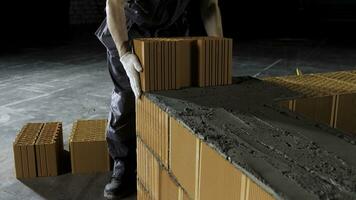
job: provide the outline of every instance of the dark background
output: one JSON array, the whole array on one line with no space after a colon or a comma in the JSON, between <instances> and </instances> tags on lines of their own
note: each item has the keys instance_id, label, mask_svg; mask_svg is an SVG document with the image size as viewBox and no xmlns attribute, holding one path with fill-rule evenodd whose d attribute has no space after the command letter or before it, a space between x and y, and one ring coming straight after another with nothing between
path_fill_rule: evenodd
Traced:
<instances>
[{"instance_id":1,"label":"dark background","mask_svg":"<svg viewBox=\"0 0 356 200\"><path fill-rule=\"evenodd\" d=\"M236 37L240 36L247 37L304 37L341 36L354 37L354 28L356 24L356 0L282 0L260 1L253 0L247 1L226 1L221 1L221 8L224 20L223 21L226 35Z\"/></svg>"},{"instance_id":2,"label":"dark background","mask_svg":"<svg viewBox=\"0 0 356 200\"><path fill-rule=\"evenodd\" d=\"M220 6L222 14L225 36L242 39L287 37L292 38L302 38L332 37L340 39L349 38L353 38L355 34L354 28L356 24L356 0L272 0L268 1L246 0L220 0ZM3 35L1 39L2 46L8 50L25 46L57 43L68 40L81 33L88 33L93 32L103 18L104 14L105 0L42 0L24 1L12 1L10 5L5 5L2 1L1 10L1 32Z\"/></svg>"}]
</instances>

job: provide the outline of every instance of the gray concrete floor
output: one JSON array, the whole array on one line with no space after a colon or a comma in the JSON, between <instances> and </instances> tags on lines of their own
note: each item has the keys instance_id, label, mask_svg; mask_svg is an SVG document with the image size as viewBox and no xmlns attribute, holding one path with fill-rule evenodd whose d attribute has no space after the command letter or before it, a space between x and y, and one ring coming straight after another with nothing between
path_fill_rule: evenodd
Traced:
<instances>
[{"instance_id":1,"label":"gray concrete floor","mask_svg":"<svg viewBox=\"0 0 356 200\"><path fill-rule=\"evenodd\" d=\"M22 180L17 180L14 176L14 166L12 148L12 143L17 133L26 122L49 121L62 121L64 125L64 131L65 149L68 149L68 138L73 121L77 119L85 119L106 118L109 104L112 85L106 68L105 51L94 37L84 37L68 44L55 47L25 49L22 53L7 55L0 55L0 178L0 199L54 199L58 200L71 199L102 199L103 187L110 177L110 173L86 175L79 175L65 174L57 177ZM277 40L259 40L238 42L235 46L233 76L246 75L257 75L257 77L276 75L294 74L297 66L304 72L319 72L352 69L356 68L356 46L349 43L333 43L326 39L314 40L302 40L281 39ZM127 199L137 199L133 196Z\"/></svg>"}]
</instances>

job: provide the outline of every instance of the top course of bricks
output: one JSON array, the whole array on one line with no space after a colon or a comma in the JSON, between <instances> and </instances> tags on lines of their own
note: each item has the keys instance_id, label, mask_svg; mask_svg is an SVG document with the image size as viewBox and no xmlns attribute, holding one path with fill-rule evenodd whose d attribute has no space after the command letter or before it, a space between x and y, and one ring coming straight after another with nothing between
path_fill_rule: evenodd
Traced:
<instances>
[{"instance_id":1,"label":"top course of bricks","mask_svg":"<svg viewBox=\"0 0 356 200\"><path fill-rule=\"evenodd\" d=\"M261 187L278 199L356 199L356 161L352 152L356 152L356 137L345 134L335 129L303 119L277 105L277 99L300 97L300 93L274 85L265 81L248 78L241 78L231 85L205 88L194 88L146 93L146 97L152 101L194 134L218 152L236 167L245 173Z\"/></svg>"},{"instance_id":2,"label":"top course of bricks","mask_svg":"<svg viewBox=\"0 0 356 200\"><path fill-rule=\"evenodd\" d=\"M303 96L308 97L316 97L337 95L344 94L356 93L356 71L342 71L338 72L332 72L326 73L310 74L299 76L268 77L263 80L271 83L289 88L289 89L298 93Z\"/></svg>"}]
</instances>

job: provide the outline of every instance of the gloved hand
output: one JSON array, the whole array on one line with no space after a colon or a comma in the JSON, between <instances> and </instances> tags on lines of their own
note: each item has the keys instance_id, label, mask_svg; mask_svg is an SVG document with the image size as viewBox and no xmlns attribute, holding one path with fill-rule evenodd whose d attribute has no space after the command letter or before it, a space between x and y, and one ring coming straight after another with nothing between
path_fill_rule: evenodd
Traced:
<instances>
[{"instance_id":1,"label":"gloved hand","mask_svg":"<svg viewBox=\"0 0 356 200\"><path fill-rule=\"evenodd\" d=\"M123 65L124 68L129 79L132 90L133 91L136 98L136 99L140 98L142 92L141 90L139 74L142 70L142 67L136 55L130 52L126 52L123 56L120 57L120 60Z\"/></svg>"}]
</instances>

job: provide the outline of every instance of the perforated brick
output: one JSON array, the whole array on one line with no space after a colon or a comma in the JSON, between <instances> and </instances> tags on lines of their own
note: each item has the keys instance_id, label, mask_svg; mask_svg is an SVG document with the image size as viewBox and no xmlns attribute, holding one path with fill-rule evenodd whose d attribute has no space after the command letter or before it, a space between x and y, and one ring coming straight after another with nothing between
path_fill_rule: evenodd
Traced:
<instances>
[{"instance_id":1,"label":"perforated brick","mask_svg":"<svg viewBox=\"0 0 356 200\"><path fill-rule=\"evenodd\" d=\"M14 158L15 162L16 178L33 178L39 176L55 176L59 174L61 170L61 163L63 152L62 123L57 122L51 122L47 123L29 123L25 125L17 136L13 144Z\"/></svg>"},{"instance_id":2,"label":"perforated brick","mask_svg":"<svg viewBox=\"0 0 356 200\"><path fill-rule=\"evenodd\" d=\"M201 86L199 87L224 85L231 84L232 78L232 39L213 37L187 37L185 38L142 38L134 40L134 46L135 52L139 59L143 67L143 72L140 73L141 83L143 91L151 91L177 89L193 86Z\"/></svg>"},{"instance_id":3,"label":"perforated brick","mask_svg":"<svg viewBox=\"0 0 356 200\"><path fill-rule=\"evenodd\" d=\"M105 172L110 170L110 161L105 135L107 120L77 120L73 125L72 132L69 139L70 145L70 150L72 169L72 173L84 173Z\"/></svg>"}]
</instances>

